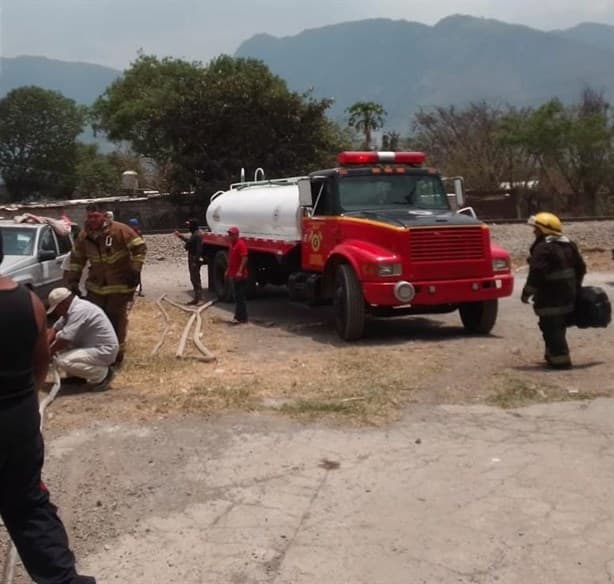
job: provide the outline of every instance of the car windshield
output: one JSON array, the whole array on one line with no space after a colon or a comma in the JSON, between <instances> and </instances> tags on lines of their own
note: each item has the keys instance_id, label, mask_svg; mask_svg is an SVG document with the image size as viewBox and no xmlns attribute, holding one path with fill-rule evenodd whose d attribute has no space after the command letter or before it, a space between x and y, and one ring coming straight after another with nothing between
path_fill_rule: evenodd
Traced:
<instances>
[{"instance_id":1,"label":"car windshield","mask_svg":"<svg viewBox=\"0 0 614 584\"><path fill-rule=\"evenodd\" d=\"M34 244L36 231L33 229L13 227L0 227L0 231L3 241L3 251L5 255L28 256L33 255L34 249Z\"/></svg>"},{"instance_id":2,"label":"car windshield","mask_svg":"<svg viewBox=\"0 0 614 584\"><path fill-rule=\"evenodd\" d=\"M381 209L404 208L427 210L445 210L449 209L446 192L439 177L434 175L411 175L407 174L393 175L350 175L342 177L339 181L339 192L340 204L343 211L377 210Z\"/></svg>"}]
</instances>

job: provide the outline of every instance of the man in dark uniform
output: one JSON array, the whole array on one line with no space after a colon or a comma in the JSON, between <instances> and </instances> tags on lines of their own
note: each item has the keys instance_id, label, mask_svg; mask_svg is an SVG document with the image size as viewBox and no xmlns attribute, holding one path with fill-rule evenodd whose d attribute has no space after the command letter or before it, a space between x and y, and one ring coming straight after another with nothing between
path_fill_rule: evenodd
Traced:
<instances>
[{"instance_id":1,"label":"man in dark uniform","mask_svg":"<svg viewBox=\"0 0 614 584\"><path fill-rule=\"evenodd\" d=\"M185 248L188 253L188 265L191 283L193 287L194 299L186 304L191 305L197 305L202 299L201 267L202 265L202 232L196 219L189 219L186 223L190 232L191 236L186 236L177 231L174 232L175 236L180 239L185 243Z\"/></svg>"},{"instance_id":2,"label":"man in dark uniform","mask_svg":"<svg viewBox=\"0 0 614 584\"><path fill-rule=\"evenodd\" d=\"M77 575L75 568L75 558L69 547L67 535L56 509L50 501L48 492L41 480L44 451L36 389L44 382L49 364L49 350L47 342L45 311L39 299L26 289L9 278L0 276L0 323L3 333L0 337L0 515L30 577L38 584L95 584L94 578ZM3 259L2 239L0 235L0 264Z\"/></svg>"},{"instance_id":3,"label":"man in dark uniform","mask_svg":"<svg viewBox=\"0 0 614 584\"><path fill-rule=\"evenodd\" d=\"M550 367L564 369L572 367L566 336L566 329L569 316L574 310L576 298L586 271L586 266L576 245L563 235L561 220L552 213L543 212L529 218L528 224L534 227L535 241L530 250L528 279L521 295L521 301L528 304L532 296L534 309L539 318L539 324L545 343L545 360Z\"/></svg>"}]
</instances>

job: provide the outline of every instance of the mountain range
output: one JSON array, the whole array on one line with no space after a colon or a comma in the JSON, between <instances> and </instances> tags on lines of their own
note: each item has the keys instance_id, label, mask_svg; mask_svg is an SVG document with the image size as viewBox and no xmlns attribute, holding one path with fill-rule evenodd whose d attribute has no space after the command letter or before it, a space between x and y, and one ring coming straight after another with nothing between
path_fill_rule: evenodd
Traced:
<instances>
[{"instance_id":1,"label":"mountain range","mask_svg":"<svg viewBox=\"0 0 614 584\"><path fill-rule=\"evenodd\" d=\"M301 92L312 90L314 96L335 99L330 114L339 121L344 121L344 110L357 101L374 101L382 104L388 113L386 127L407 134L411 116L419 107L456 104L461 105L483 99L496 103L520 106L539 104L555 96L567 102L577 100L586 86L602 92L610 101L614 101L614 26L594 23L584 23L569 29L544 31L494 20L458 15L445 18L433 26L402 20L374 19L337 24L303 31L297 35L279 38L266 34L255 35L240 45L234 56L260 58L294 90ZM24 56L12 58L0 58L0 96L11 89L24 85L37 85L58 91L80 103L91 104L122 71L87 63L67 62L38 57Z\"/></svg>"},{"instance_id":2,"label":"mountain range","mask_svg":"<svg viewBox=\"0 0 614 584\"><path fill-rule=\"evenodd\" d=\"M236 52L236 56L260 58L277 74L286 79L290 87L298 91L313 89L314 96L335 98L332 115L342 120L345 108L357 101L374 101L382 104L388 113L387 126L407 132L411 115L417 108L437 105L462 104L483 99L491 102L521 106L538 104L556 96L567 102L578 99L583 89L588 86L603 92L607 98L614 99L614 26L586 22L568 30L543 31L499 21L460 15L445 18L433 26L401 20L377 19L343 23L304 31L294 36L279 38L264 34L256 35L243 43Z\"/></svg>"},{"instance_id":3,"label":"mountain range","mask_svg":"<svg viewBox=\"0 0 614 584\"><path fill-rule=\"evenodd\" d=\"M121 75L121 71L95 64L78 62L70 62L33 56L21 56L12 58L0 58L0 97L13 89L25 85L34 85L57 91L81 104L90 105L115 79Z\"/></svg>"}]
</instances>

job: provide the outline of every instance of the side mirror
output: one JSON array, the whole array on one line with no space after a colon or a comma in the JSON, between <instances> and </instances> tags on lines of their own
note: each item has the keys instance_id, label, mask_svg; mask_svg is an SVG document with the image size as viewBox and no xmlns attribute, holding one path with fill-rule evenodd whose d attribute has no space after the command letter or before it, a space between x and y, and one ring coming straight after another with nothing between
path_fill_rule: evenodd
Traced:
<instances>
[{"instance_id":1,"label":"side mirror","mask_svg":"<svg viewBox=\"0 0 614 584\"><path fill-rule=\"evenodd\" d=\"M447 195L448 201L453 212L457 212L459 207L457 199L456 193L447 193Z\"/></svg>"},{"instance_id":2,"label":"side mirror","mask_svg":"<svg viewBox=\"0 0 614 584\"><path fill-rule=\"evenodd\" d=\"M51 250L40 250L38 254L38 261L41 262L52 260L56 258L57 256L56 252Z\"/></svg>"},{"instance_id":3,"label":"side mirror","mask_svg":"<svg viewBox=\"0 0 614 584\"><path fill-rule=\"evenodd\" d=\"M311 186L311 182L309 178L302 178L298 180L299 202L300 206L305 207L311 207L313 204Z\"/></svg>"},{"instance_id":4,"label":"side mirror","mask_svg":"<svg viewBox=\"0 0 614 584\"><path fill-rule=\"evenodd\" d=\"M464 206L465 202L464 187L464 183L462 177L456 177L453 182L454 186L454 191L456 198L457 208L461 208Z\"/></svg>"}]
</instances>

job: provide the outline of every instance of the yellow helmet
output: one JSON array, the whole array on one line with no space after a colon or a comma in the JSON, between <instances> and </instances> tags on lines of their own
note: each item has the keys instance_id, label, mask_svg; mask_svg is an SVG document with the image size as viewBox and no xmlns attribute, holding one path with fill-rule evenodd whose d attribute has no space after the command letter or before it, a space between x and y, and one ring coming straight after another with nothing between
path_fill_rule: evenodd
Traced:
<instances>
[{"instance_id":1,"label":"yellow helmet","mask_svg":"<svg viewBox=\"0 0 614 584\"><path fill-rule=\"evenodd\" d=\"M558 236L562 235L562 224L559 218L554 214L547 212L541 212L528 218L528 224L535 227L540 230L541 233L545 235L553 235Z\"/></svg>"}]
</instances>

